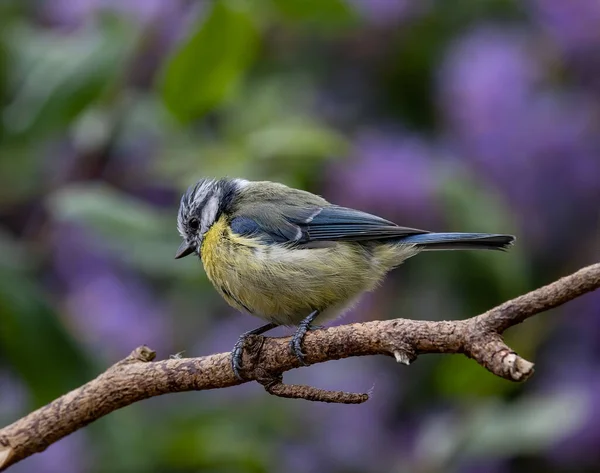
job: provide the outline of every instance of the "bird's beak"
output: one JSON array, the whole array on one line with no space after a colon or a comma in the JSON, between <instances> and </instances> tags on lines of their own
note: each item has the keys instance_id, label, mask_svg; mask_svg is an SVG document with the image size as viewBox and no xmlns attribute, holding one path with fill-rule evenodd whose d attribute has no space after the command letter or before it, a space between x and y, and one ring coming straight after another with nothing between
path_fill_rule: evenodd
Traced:
<instances>
[{"instance_id":1,"label":"bird's beak","mask_svg":"<svg viewBox=\"0 0 600 473\"><path fill-rule=\"evenodd\" d=\"M193 245L189 244L185 241L183 241L176 252L175 259L179 259L187 256L195 252L195 248Z\"/></svg>"}]
</instances>

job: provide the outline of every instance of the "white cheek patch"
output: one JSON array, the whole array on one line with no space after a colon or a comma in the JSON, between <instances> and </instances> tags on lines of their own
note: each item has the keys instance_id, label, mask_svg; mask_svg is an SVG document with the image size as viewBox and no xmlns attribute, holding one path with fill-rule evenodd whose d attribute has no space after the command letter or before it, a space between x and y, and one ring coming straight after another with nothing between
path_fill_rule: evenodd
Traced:
<instances>
[{"instance_id":1,"label":"white cheek patch","mask_svg":"<svg viewBox=\"0 0 600 473\"><path fill-rule=\"evenodd\" d=\"M185 238L186 236L186 232L184 218L183 203L181 203L177 218L177 228L179 233L181 237Z\"/></svg>"},{"instance_id":2,"label":"white cheek patch","mask_svg":"<svg viewBox=\"0 0 600 473\"><path fill-rule=\"evenodd\" d=\"M219 208L219 197L216 195L214 195L208 199L202 210L201 223L201 228L203 232L206 232L214 222Z\"/></svg>"}]
</instances>

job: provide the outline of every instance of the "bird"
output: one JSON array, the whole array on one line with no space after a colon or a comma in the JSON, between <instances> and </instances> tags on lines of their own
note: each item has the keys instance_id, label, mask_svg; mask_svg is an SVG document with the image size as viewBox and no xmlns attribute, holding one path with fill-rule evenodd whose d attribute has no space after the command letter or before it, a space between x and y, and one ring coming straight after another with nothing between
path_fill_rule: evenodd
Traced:
<instances>
[{"instance_id":1,"label":"bird","mask_svg":"<svg viewBox=\"0 0 600 473\"><path fill-rule=\"evenodd\" d=\"M244 344L249 336L262 334L278 326L296 327L289 348L303 366L307 364L301 345L308 331L336 318L354 305L364 293L374 290L391 270L422 251L441 250L506 250L514 243L516 237L506 234L433 232L400 226L386 219L363 211L336 205L313 193L270 181L251 181L240 178L201 178L182 195L177 216L177 229L183 240L175 255L176 260L194 254L200 258L207 276L218 293L235 309L262 319L268 323L240 335L231 352L231 366L236 378L243 380L242 356Z\"/></svg>"}]
</instances>

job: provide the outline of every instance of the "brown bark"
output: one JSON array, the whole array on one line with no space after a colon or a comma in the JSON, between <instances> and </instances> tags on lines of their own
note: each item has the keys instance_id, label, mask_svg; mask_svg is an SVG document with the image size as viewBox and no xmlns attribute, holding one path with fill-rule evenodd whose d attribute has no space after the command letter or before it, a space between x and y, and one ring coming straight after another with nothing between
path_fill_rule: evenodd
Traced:
<instances>
[{"instance_id":1,"label":"brown bark","mask_svg":"<svg viewBox=\"0 0 600 473\"><path fill-rule=\"evenodd\" d=\"M512 381L524 381L533 374L534 365L519 356L503 342L502 332L538 313L553 308L600 287L600 263L582 269L551 284L509 301L476 317L457 321L422 321L399 319L353 324L315 331L308 334L303 345L307 361L312 364L354 356L379 355L394 356L399 363L410 364L419 354L436 353L463 353L496 375ZM91 381L0 430L0 471L33 454L44 450L53 443L110 412L147 398L174 392L223 388L239 384L230 367L230 355L226 353L197 358L177 358L154 362L155 353L147 347L139 347L128 356ZM256 380L270 393L277 396L327 402L360 403L368 399L368 394L325 391L313 387L282 384L282 373L300 366L289 350L289 338L273 338L253 337L246 347L243 360L247 381Z\"/></svg>"}]
</instances>

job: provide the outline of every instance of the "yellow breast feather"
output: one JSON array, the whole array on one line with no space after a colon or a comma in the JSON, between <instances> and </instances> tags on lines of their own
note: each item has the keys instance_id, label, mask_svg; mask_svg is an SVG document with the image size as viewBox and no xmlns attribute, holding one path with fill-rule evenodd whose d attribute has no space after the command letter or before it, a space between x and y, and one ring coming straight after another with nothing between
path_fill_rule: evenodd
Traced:
<instances>
[{"instance_id":1,"label":"yellow breast feather","mask_svg":"<svg viewBox=\"0 0 600 473\"><path fill-rule=\"evenodd\" d=\"M398 263L398 250L379 246L369 249L352 242L339 242L327 247L306 249L280 244L268 244L256 238L241 236L232 232L225 217L221 217L205 235L201 251L202 259L207 275L217 290L229 304L238 309L281 325L292 325L315 309L322 311L319 321L324 321L335 317L354 302L360 294L376 287L390 267ZM365 258L365 252L370 252L370 258Z\"/></svg>"}]
</instances>

